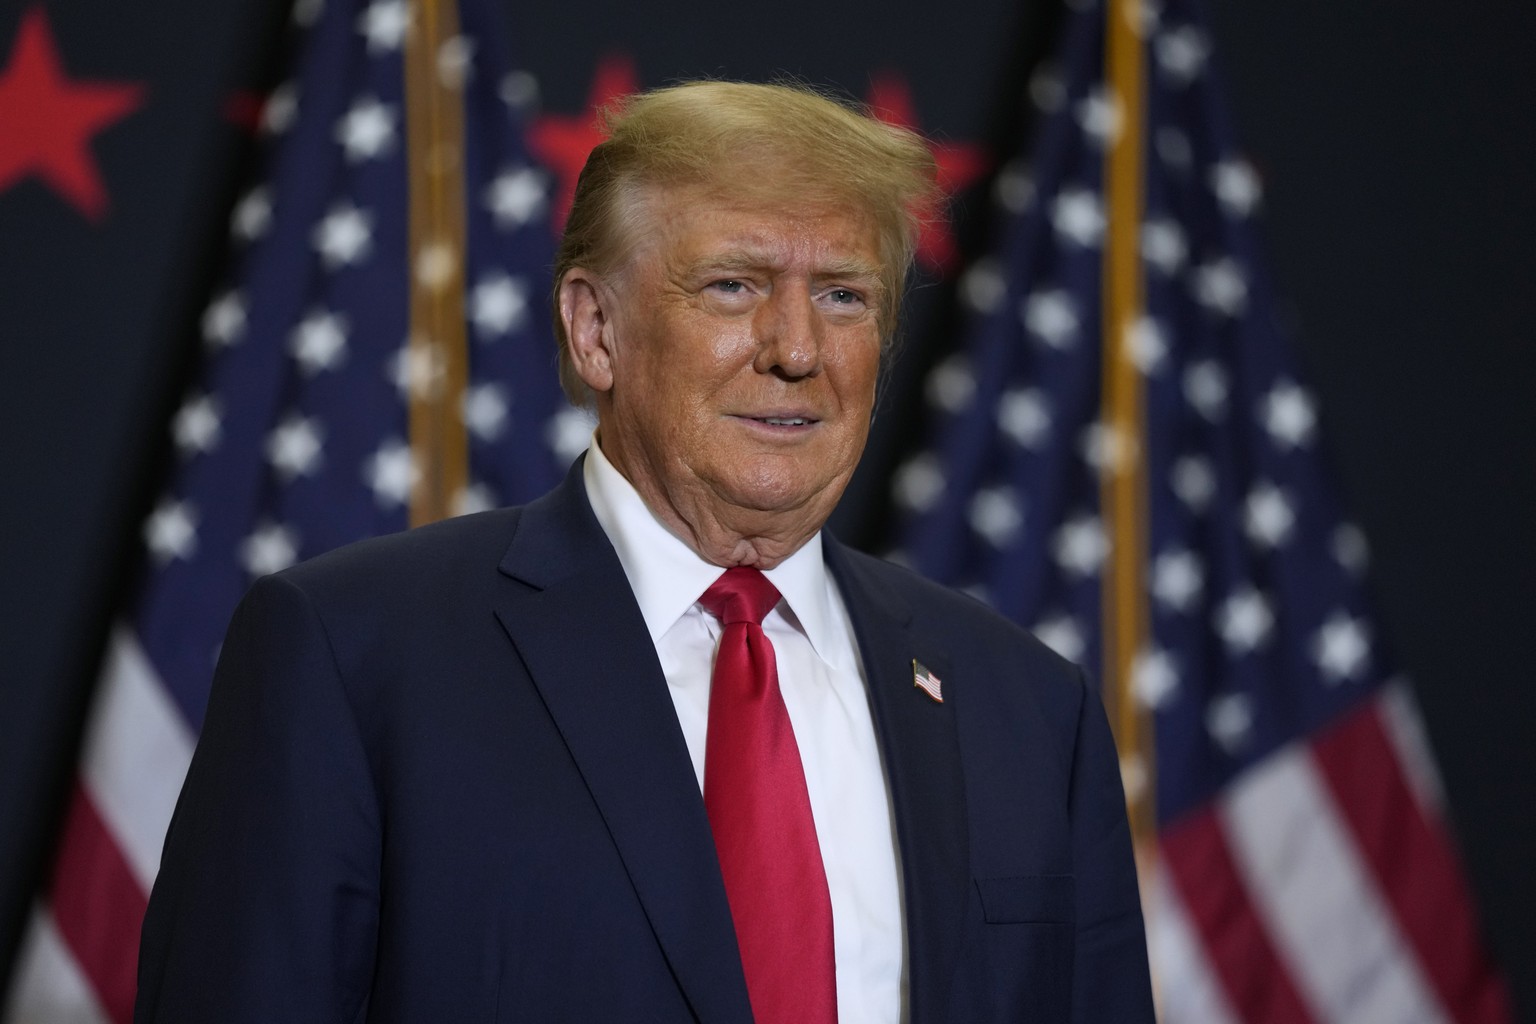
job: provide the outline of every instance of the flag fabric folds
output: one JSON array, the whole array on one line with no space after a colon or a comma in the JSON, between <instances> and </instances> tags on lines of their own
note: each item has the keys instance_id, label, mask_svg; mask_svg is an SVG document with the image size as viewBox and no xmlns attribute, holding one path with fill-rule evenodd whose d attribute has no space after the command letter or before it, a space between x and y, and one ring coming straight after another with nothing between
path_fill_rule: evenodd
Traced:
<instances>
[{"instance_id":1,"label":"flag fabric folds","mask_svg":"<svg viewBox=\"0 0 1536 1024\"><path fill-rule=\"evenodd\" d=\"M892 484L903 519L896 555L926 574L968 590L1098 675L1103 673L1102 585L1111 542L1100 500L1100 472L1122 459L1144 460L1147 634L1126 686L1151 722L1151 756L1121 750L1128 795L1155 802L1155 840L1144 878L1153 966L1165 1021L1183 1022L1499 1022L1511 1019L1503 982L1487 960L1449 836L1434 770L1411 697L1373 624L1365 592L1366 542L1342 514L1319 452L1319 412L1280 330L1258 249L1259 179L1238 154L1212 69L1211 36L1192 0L1138 6L1145 58L1143 222L1138 226L1145 308L1115 345L1139 368L1146 415L1133 436L1110 429L1101 415L1103 250L1107 232L1104 157L1127 107L1105 83L1105 2L1071 2L1058 59L1035 76L1029 92L1040 113L1031 152L998 176L992 247L960 279L968 323L956 351L938 363L925 384L933 424L928 445L901 466Z\"/></svg>"},{"instance_id":2,"label":"flag fabric folds","mask_svg":"<svg viewBox=\"0 0 1536 1024\"><path fill-rule=\"evenodd\" d=\"M171 426L177 465L145 528L142 578L112 632L50 883L34 914L13 978L7 1021L130 1021L140 922L159 861L161 843L200 727L220 641L235 604L253 579L349 541L406 528L411 489L424 468L410 444L409 398L442 383L430 350L408 344L410 274L439 274L456 253L409 253L406 109L402 53L415 16L407 0L299 0L294 10L291 77L265 101L260 175L231 213L228 275L202 316L202 368ZM525 146L524 124L538 98L536 83L510 67L499 6L484 0L463 0L460 32L435 54L437 71L463 94L465 249L462 259L469 373L460 404L469 450L469 484L456 498L460 512L526 500L547 490L588 440L592 424L560 397L546 304L553 251L548 178Z\"/></svg>"}]
</instances>

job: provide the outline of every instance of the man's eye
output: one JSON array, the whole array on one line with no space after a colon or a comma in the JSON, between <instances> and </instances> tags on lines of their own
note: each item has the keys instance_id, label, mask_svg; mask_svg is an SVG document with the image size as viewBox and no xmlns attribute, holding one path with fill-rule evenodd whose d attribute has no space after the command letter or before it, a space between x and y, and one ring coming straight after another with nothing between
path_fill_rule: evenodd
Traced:
<instances>
[{"instance_id":1,"label":"man's eye","mask_svg":"<svg viewBox=\"0 0 1536 1024\"><path fill-rule=\"evenodd\" d=\"M727 279L715 282L710 286L717 290L732 294L737 294L744 290L745 286L741 281L733 279Z\"/></svg>"},{"instance_id":2,"label":"man's eye","mask_svg":"<svg viewBox=\"0 0 1536 1024\"><path fill-rule=\"evenodd\" d=\"M854 304L863 302L862 296L859 293L849 289L843 289L834 289L828 293L831 300L837 304Z\"/></svg>"}]
</instances>

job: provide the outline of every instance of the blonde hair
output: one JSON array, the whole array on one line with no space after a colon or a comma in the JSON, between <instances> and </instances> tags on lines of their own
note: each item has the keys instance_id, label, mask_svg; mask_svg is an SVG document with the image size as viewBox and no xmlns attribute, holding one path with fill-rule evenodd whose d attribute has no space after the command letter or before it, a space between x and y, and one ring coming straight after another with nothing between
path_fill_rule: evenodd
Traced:
<instances>
[{"instance_id":1,"label":"blonde hair","mask_svg":"<svg viewBox=\"0 0 1536 1024\"><path fill-rule=\"evenodd\" d=\"M631 96L601 114L606 139L591 152L578 180L575 197L554 267L554 327L559 348L561 386L574 404L585 405L591 393L575 371L559 309L559 289L566 273L577 266L603 276L620 270L639 238L644 189L686 186L717 187L732 200L851 207L871 217L879 234L882 290L879 313L883 339L889 344L919 229L937 197L934 160L924 141L912 131L889 125L802 85L695 81Z\"/></svg>"}]
</instances>

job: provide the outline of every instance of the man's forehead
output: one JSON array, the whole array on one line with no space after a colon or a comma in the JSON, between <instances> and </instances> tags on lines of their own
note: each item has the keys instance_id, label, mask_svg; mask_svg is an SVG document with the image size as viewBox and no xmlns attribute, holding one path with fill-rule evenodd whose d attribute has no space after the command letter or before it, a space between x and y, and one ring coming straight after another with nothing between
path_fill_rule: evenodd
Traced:
<instances>
[{"instance_id":1,"label":"man's forehead","mask_svg":"<svg viewBox=\"0 0 1536 1024\"><path fill-rule=\"evenodd\" d=\"M671 190L650 204L654 237L664 258L687 265L769 267L808 261L827 271L879 274L880 236L873 216L851 204L817 203L724 195L714 190Z\"/></svg>"}]
</instances>

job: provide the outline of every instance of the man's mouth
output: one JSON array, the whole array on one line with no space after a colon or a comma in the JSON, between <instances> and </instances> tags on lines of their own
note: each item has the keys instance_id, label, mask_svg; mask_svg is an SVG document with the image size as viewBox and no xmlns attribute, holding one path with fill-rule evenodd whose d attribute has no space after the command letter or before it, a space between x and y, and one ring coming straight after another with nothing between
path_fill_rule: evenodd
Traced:
<instances>
[{"instance_id":1,"label":"man's mouth","mask_svg":"<svg viewBox=\"0 0 1536 1024\"><path fill-rule=\"evenodd\" d=\"M799 426L808 425L816 421L805 417L751 417L754 421L776 426Z\"/></svg>"}]
</instances>

